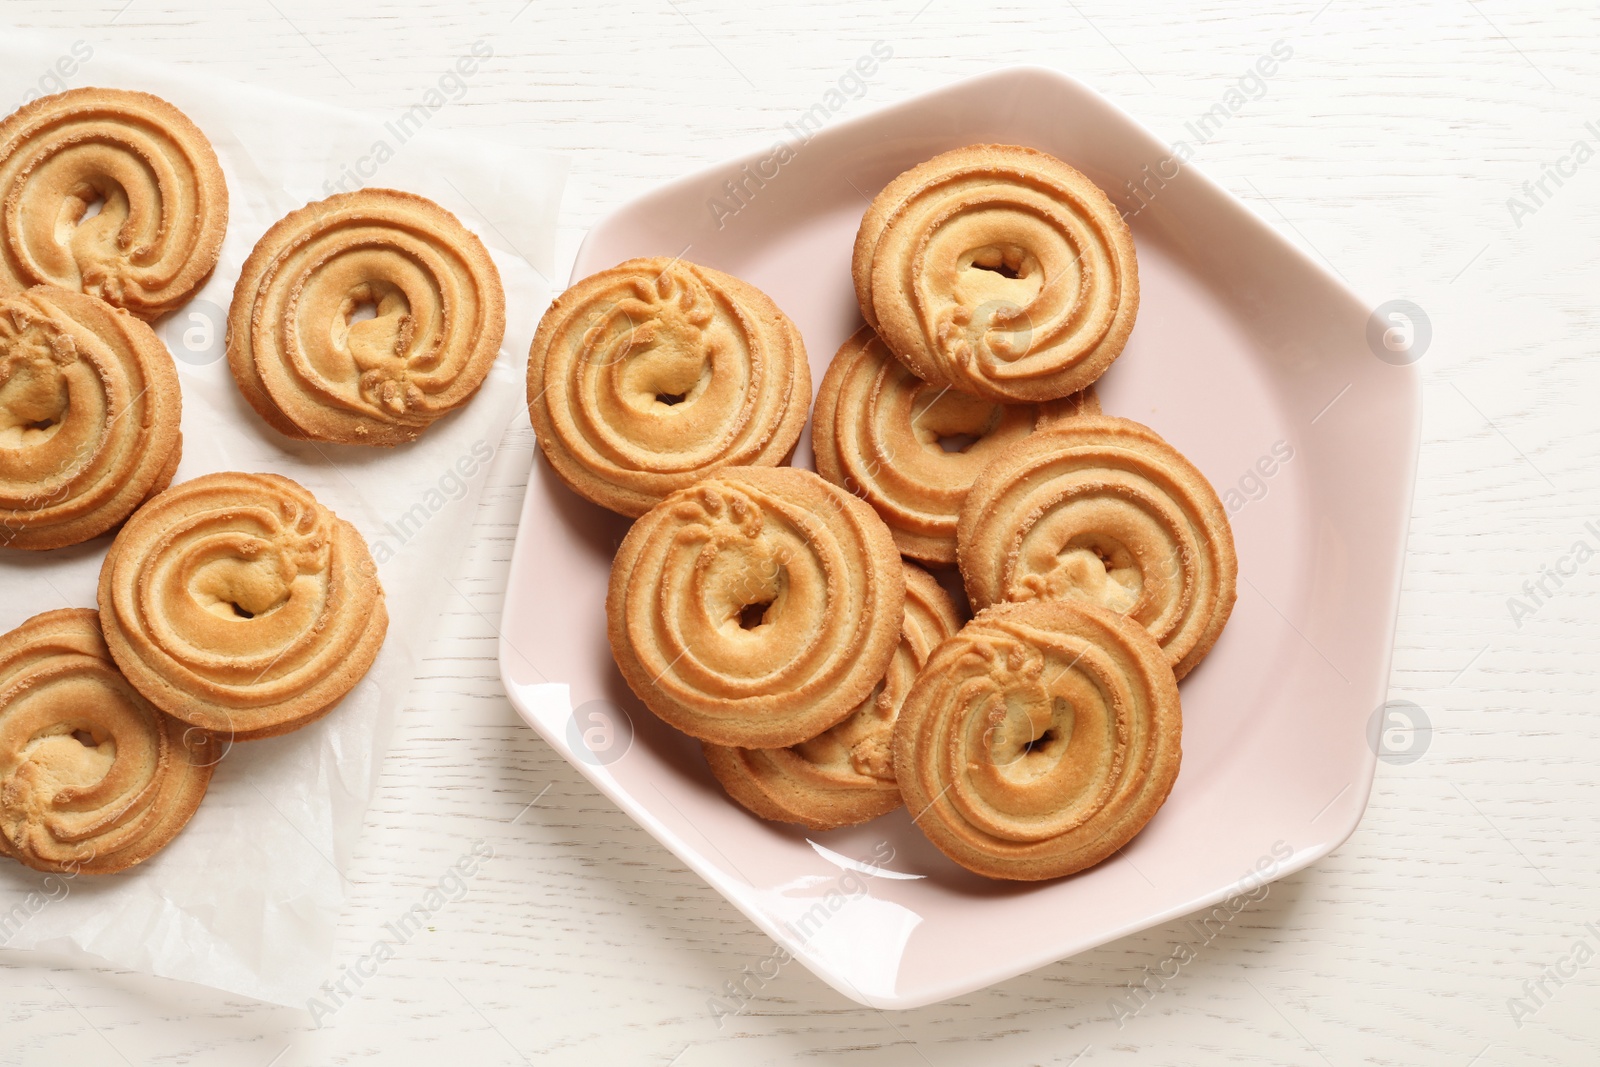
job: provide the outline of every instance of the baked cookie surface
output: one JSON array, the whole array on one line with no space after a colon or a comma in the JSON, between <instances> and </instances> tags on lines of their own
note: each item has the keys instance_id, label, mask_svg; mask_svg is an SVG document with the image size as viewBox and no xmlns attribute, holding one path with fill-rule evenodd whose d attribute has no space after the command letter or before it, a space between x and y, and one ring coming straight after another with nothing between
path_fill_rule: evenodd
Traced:
<instances>
[{"instance_id":1,"label":"baked cookie surface","mask_svg":"<svg viewBox=\"0 0 1600 1067\"><path fill-rule=\"evenodd\" d=\"M1131 231L1104 192L1077 170L1047 153L1014 145L972 145L941 154L900 175L876 196L862 220L853 251L852 274L863 317L881 334L890 350L923 380L1000 402L1035 402L1065 398L1094 382L1121 352L1134 325L1139 301L1137 263Z\"/></svg>"},{"instance_id":2,"label":"baked cookie surface","mask_svg":"<svg viewBox=\"0 0 1600 1067\"><path fill-rule=\"evenodd\" d=\"M157 96L127 90L85 87L37 99L0 121L0 292L14 293L41 284L91 294L149 321L174 309L199 289L216 265L227 226L228 198L224 177L208 138L183 113Z\"/></svg>"},{"instance_id":3,"label":"baked cookie surface","mask_svg":"<svg viewBox=\"0 0 1600 1067\"><path fill-rule=\"evenodd\" d=\"M0 297L0 547L44 550L80 543L109 531L170 482L180 457L181 394L171 356L148 325L92 296L53 287L36 287L16 296Z\"/></svg>"},{"instance_id":4,"label":"baked cookie surface","mask_svg":"<svg viewBox=\"0 0 1600 1067\"><path fill-rule=\"evenodd\" d=\"M426 198L390 189L368 188L310 204L282 218L262 236L241 271L229 311L226 345L230 368L246 400L269 425L287 436L358 445L392 446L413 440L436 420L466 403L480 387L497 357L505 328L504 293L499 273L482 242L448 211Z\"/></svg>"},{"instance_id":5,"label":"baked cookie surface","mask_svg":"<svg viewBox=\"0 0 1600 1067\"><path fill-rule=\"evenodd\" d=\"M1059 419L1101 410L1092 387L1065 400L1035 405L1004 405L922 381L892 356L872 328L863 326L843 344L824 375L814 410L812 444L818 473L870 503L890 527L901 553L932 564L956 562L956 522L962 500L984 466L1008 445Z\"/></svg>"},{"instance_id":6,"label":"baked cookie surface","mask_svg":"<svg viewBox=\"0 0 1600 1067\"><path fill-rule=\"evenodd\" d=\"M180 831L198 807L224 746L213 734L189 727L156 709L129 684L108 653L94 609L62 609L37 615L0 637L0 851L37 870L64 873L110 873L131 867L158 851Z\"/></svg>"},{"instance_id":7,"label":"baked cookie surface","mask_svg":"<svg viewBox=\"0 0 1600 1067\"><path fill-rule=\"evenodd\" d=\"M723 466L775 466L787 460L805 424L811 397L810 371L800 332L768 296L754 286L716 270L680 260L647 258L630 260L577 282L555 301L542 319L530 352L527 388L530 417L543 453L563 482L584 497L622 515L639 516L666 496Z\"/></svg>"},{"instance_id":8,"label":"baked cookie surface","mask_svg":"<svg viewBox=\"0 0 1600 1067\"><path fill-rule=\"evenodd\" d=\"M811 740L783 749L751 749L702 744L711 770L731 796L755 814L771 820L798 823L819 831L864 822L902 806L901 794L895 781L892 754L893 729L900 705L931 650L960 627L954 605L936 580L919 566L905 564L906 594L901 637L888 670L875 691L848 718Z\"/></svg>"},{"instance_id":9,"label":"baked cookie surface","mask_svg":"<svg viewBox=\"0 0 1600 1067\"><path fill-rule=\"evenodd\" d=\"M218 473L179 483L140 509L115 538L101 569L98 599L106 641L118 665L142 695L171 716L234 740L250 740L290 732L324 715L361 680L378 653L389 621L375 566L360 534L292 480L271 474Z\"/></svg>"},{"instance_id":10,"label":"baked cookie surface","mask_svg":"<svg viewBox=\"0 0 1600 1067\"><path fill-rule=\"evenodd\" d=\"M1160 809L1175 782L1181 759L1181 712L1176 682L1159 646L1141 627L1118 615L1085 604L1042 602L999 605L982 613L933 651L903 704L895 733L895 773L915 823L943 853L972 871L995 879L1040 880L1068 875L1103 861L1132 839Z\"/></svg>"},{"instance_id":11,"label":"baked cookie surface","mask_svg":"<svg viewBox=\"0 0 1600 1067\"><path fill-rule=\"evenodd\" d=\"M637 696L663 721L701 740L734 747L778 748L809 740L852 714L884 676L900 639L905 594L904 568L887 528L868 506L805 469L751 467L724 469L668 497L632 525L613 562L606 609L609 641L620 671Z\"/></svg>"},{"instance_id":12,"label":"baked cookie surface","mask_svg":"<svg viewBox=\"0 0 1600 1067\"><path fill-rule=\"evenodd\" d=\"M1002 600L1073 598L1125 614L1147 628L1163 646L1180 679L1210 651L1229 618L1236 596L1237 564L1230 525L1219 497L1201 472L1153 430L1132 420L1096 415L1059 423L1009 447L980 474L964 504L958 526L959 559L966 588L975 610Z\"/></svg>"}]
</instances>

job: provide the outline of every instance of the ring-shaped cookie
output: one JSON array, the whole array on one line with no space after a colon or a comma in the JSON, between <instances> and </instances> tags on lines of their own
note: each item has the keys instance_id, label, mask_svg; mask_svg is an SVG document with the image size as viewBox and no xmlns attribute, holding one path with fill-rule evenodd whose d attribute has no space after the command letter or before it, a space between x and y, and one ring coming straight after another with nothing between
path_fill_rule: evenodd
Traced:
<instances>
[{"instance_id":1,"label":"ring-shaped cookie","mask_svg":"<svg viewBox=\"0 0 1600 1067\"><path fill-rule=\"evenodd\" d=\"M811 396L810 372L800 332L767 295L753 286L722 272L679 260L648 258L628 261L579 281L553 303L541 322L530 352L527 388L530 417L543 452L562 481L587 499L624 515L639 516L669 494L722 466L776 466L789 456L805 424Z\"/></svg>"},{"instance_id":2,"label":"ring-shaped cookie","mask_svg":"<svg viewBox=\"0 0 1600 1067\"><path fill-rule=\"evenodd\" d=\"M905 564L906 594L901 637L889 667L876 689L848 718L811 740L781 749L752 749L703 744L703 750L715 776L734 799L762 818L802 824L813 830L827 830L868 821L901 806L902 800L894 775L892 748L894 724L902 701L933 648L956 632L960 624L953 604L938 582L919 566Z\"/></svg>"},{"instance_id":3,"label":"ring-shaped cookie","mask_svg":"<svg viewBox=\"0 0 1600 1067\"><path fill-rule=\"evenodd\" d=\"M974 145L941 154L899 176L876 196L863 219L854 246L852 270L861 311L895 355L923 380L1000 402L1036 402L1065 398L1093 383L1122 351L1134 324L1140 297L1132 232L1103 191L1077 170L1042 151L1010 145Z\"/></svg>"},{"instance_id":4,"label":"ring-shaped cookie","mask_svg":"<svg viewBox=\"0 0 1600 1067\"><path fill-rule=\"evenodd\" d=\"M504 294L499 273L482 242L450 212L424 197L389 189L371 188L337 195L290 213L267 231L243 266L230 306L226 344L230 367L243 395L267 423L287 436L358 445L391 446L413 440L437 419L466 403L480 387L496 359L505 330Z\"/></svg>"},{"instance_id":5,"label":"ring-shaped cookie","mask_svg":"<svg viewBox=\"0 0 1600 1067\"><path fill-rule=\"evenodd\" d=\"M1216 491L1196 467L1150 428L1128 419L1089 415L1057 424L1014 444L987 466L970 490L958 523L959 560L968 593L976 610L1002 600L1073 598L1125 614L1147 628L1162 645L1180 679L1208 653L1225 626L1236 597L1237 563L1229 520Z\"/></svg>"},{"instance_id":6,"label":"ring-shaped cookie","mask_svg":"<svg viewBox=\"0 0 1600 1067\"><path fill-rule=\"evenodd\" d=\"M947 564L956 562L956 521L963 499L983 467L1006 447L1042 426L1076 414L1097 414L1101 409L1092 387L1065 400L1035 405L1004 405L922 381L896 360L870 326L861 328L843 344L823 377L813 417L812 445L818 472L830 481L868 501L891 528L901 553L926 562Z\"/></svg>"},{"instance_id":7,"label":"ring-shaped cookie","mask_svg":"<svg viewBox=\"0 0 1600 1067\"><path fill-rule=\"evenodd\" d=\"M110 530L170 482L180 457L181 392L171 356L148 325L92 296L51 287L36 287L16 296L0 298L0 546L40 550L80 543Z\"/></svg>"},{"instance_id":8,"label":"ring-shaped cookie","mask_svg":"<svg viewBox=\"0 0 1600 1067\"><path fill-rule=\"evenodd\" d=\"M198 290L215 267L228 224L228 198L224 177L208 139L185 115L166 101L143 92L87 87L39 98L0 121L0 292L17 292L42 283L91 294L149 321L177 307Z\"/></svg>"},{"instance_id":9,"label":"ring-shaped cookie","mask_svg":"<svg viewBox=\"0 0 1600 1067\"><path fill-rule=\"evenodd\" d=\"M274 474L208 474L168 489L138 511L116 537L101 569L98 600L107 644L128 679L153 704L181 720L238 741L289 733L325 714L363 677L378 653L388 624L383 592L365 542L353 526L333 514L297 483Z\"/></svg>"},{"instance_id":10,"label":"ring-shaped cookie","mask_svg":"<svg viewBox=\"0 0 1600 1067\"><path fill-rule=\"evenodd\" d=\"M1164 804L1178 773L1181 756L1181 713L1176 682L1157 643L1142 628L1120 616L1087 605L1044 601L996 606L984 612L933 651L902 706L895 734L895 771L908 808L927 837L955 862L994 879L1039 880L1067 875L1099 863L1131 840Z\"/></svg>"},{"instance_id":11,"label":"ring-shaped cookie","mask_svg":"<svg viewBox=\"0 0 1600 1067\"><path fill-rule=\"evenodd\" d=\"M94 609L62 609L36 615L0 638L0 851L37 870L64 873L112 873L142 862L169 842L189 820L206 792L213 768L225 750L217 736L185 725L157 709L134 689L116 667L103 640Z\"/></svg>"},{"instance_id":12,"label":"ring-shaped cookie","mask_svg":"<svg viewBox=\"0 0 1600 1067\"><path fill-rule=\"evenodd\" d=\"M887 528L869 506L805 469L753 467L723 470L669 496L635 523L623 541L612 566L607 604L608 636L621 674L646 706L666 722L701 740L739 747L776 748L807 741L851 715L884 676L900 638L905 592L904 569Z\"/></svg>"}]
</instances>

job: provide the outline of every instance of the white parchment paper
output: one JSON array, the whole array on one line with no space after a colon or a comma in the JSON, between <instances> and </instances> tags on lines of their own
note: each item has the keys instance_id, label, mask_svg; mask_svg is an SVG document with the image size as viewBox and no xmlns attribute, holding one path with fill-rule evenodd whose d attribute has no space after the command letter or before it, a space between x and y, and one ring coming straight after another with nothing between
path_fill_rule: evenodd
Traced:
<instances>
[{"instance_id":1,"label":"white parchment paper","mask_svg":"<svg viewBox=\"0 0 1600 1067\"><path fill-rule=\"evenodd\" d=\"M155 326L176 358L183 394L183 455L176 482L217 470L270 471L294 478L364 534L378 562L391 620L383 650L367 676L329 717L286 737L235 745L220 762L199 813L172 844L140 867L112 876L47 877L0 859L0 946L79 952L122 967L207 985L273 1002L302 1006L328 972L346 870L392 729L450 586L490 460L522 397L526 352L547 300L557 213L567 165L563 157L439 134L427 126L484 57L464 51L456 77L395 116L369 116L118 57L90 41L48 40L9 31L0 44L0 115L43 92L88 85L141 89L163 96L188 114L211 139L224 169L231 199L228 232L216 273L194 300ZM239 395L223 355L226 310L240 268L259 236L278 218L310 201L363 185L389 186L426 195L448 208L485 241L500 271L507 295L507 332L499 358L478 396L409 445L386 450L289 441L262 424ZM52 607L91 606L109 537L45 554L0 549L0 631Z\"/></svg>"}]
</instances>

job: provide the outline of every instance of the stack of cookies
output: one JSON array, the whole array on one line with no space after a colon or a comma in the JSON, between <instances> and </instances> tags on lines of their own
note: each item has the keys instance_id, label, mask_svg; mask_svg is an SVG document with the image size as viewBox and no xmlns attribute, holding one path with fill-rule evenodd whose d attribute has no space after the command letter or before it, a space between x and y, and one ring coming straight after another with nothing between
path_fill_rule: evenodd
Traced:
<instances>
[{"instance_id":1,"label":"stack of cookies","mask_svg":"<svg viewBox=\"0 0 1600 1067\"><path fill-rule=\"evenodd\" d=\"M651 712L700 741L711 770L733 798L760 817L823 830L858 823L906 805L931 842L968 869L996 878L1035 880L1071 874L1108 858L1144 827L1169 796L1181 761L1180 680L1214 645L1233 607L1237 566L1224 508L1201 472L1146 425L1102 414L1093 384L1125 348L1138 311L1139 281L1132 235L1105 193L1067 163L1027 147L977 144L942 154L900 175L873 200L857 233L851 272L865 325L844 343L822 378L812 424L816 474L786 464L806 417L811 382L800 334L767 296L741 280L683 260L635 259L579 282L548 309L529 355L528 408L544 454L563 482L591 501L637 519L614 559L607 605L608 637L621 674ZM975 617L966 620L946 588L963 589Z\"/></svg>"},{"instance_id":2,"label":"stack of cookies","mask_svg":"<svg viewBox=\"0 0 1600 1067\"><path fill-rule=\"evenodd\" d=\"M228 222L228 191L215 152L199 128L170 103L144 93L86 87L34 101L0 123L0 548L41 551L65 548L119 529L101 565L97 607L45 612L0 637L0 852L41 870L103 873L124 869L151 856L187 823L230 744L289 733L328 713L366 675L383 643L388 619L375 565L362 536L295 482L273 474L215 473L172 485L181 456L181 391L173 361L149 323L183 306L214 272ZM484 381L504 338L505 303L499 274L482 243L443 207L407 192L369 188L305 206L264 233L236 283L227 336L228 364L243 395L271 431L299 439L388 447L404 444L468 401ZM802 403L787 446L805 418Z\"/></svg>"}]
</instances>

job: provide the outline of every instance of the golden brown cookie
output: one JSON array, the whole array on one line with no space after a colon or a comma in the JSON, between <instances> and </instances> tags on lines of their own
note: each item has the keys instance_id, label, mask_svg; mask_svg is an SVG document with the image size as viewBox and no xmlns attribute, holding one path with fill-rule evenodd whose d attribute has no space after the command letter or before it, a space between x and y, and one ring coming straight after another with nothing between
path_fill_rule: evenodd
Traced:
<instances>
[{"instance_id":1,"label":"golden brown cookie","mask_svg":"<svg viewBox=\"0 0 1600 1067\"><path fill-rule=\"evenodd\" d=\"M164 100L146 93L104 88L80 88L34 100L0 122L0 293L14 293L41 284L89 293L149 321L177 307L198 290L215 267L227 226L228 198L222 171L207 137L180 111Z\"/></svg>"},{"instance_id":2,"label":"golden brown cookie","mask_svg":"<svg viewBox=\"0 0 1600 1067\"><path fill-rule=\"evenodd\" d=\"M1099 863L1131 840L1164 804L1178 773L1181 756L1181 715L1177 685L1161 649L1145 630L1121 616L1078 603L1041 601L997 606L984 612L933 651L902 706L895 734L895 770L909 811L931 841L957 863L988 877L1037 881L1067 875Z\"/></svg>"},{"instance_id":3,"label":"golden brown cookie","mask_svg":"<svg viewBox=\"0 0 1600 1067\"><path fill-rule=\"evenodd\" d=\"M633 259L579 281L556 300L543 317L530 352L527 388L530 418L545 456L565 483L585 498L624 515L639 516L671 493L723 466L774 466L787 460L804 426L811 395L810 371L800 332L764 292L727 274L678 259Z\"/></svg>"},{"instance_id":4,"label":"golden brown cookie","mask_svg":"<svg viewBox=\"0 0 1600 1067\"><path fill-rule=\"evenodd\" d=\"M504 294L499 274L482 242L447 210L420 196L388 189L372 188L337 195L292 212L265 233L244 265L229 310L227 349L230 366L244 396L263 419L286 436L360 445L391 446L413 440L437 419L466 403L482 384L497 355L505 330Z\"/></svg>"},{"instance_id":5,"label":"golden brown cookie","mask_svg":"<svg viewBox=\"0 0 1600 1067\"><path fill-rule=\"evenodd\" d=\"M906 594L901 638L887 672L873 692L848 718L811 740L781 749L735 748L702 743L711 770L733 798L754 813L770 820L798 823L819 831L865 822L902 806L901 794L894 778L892 747L894 724L904 696L932 649L961 626L954 607L939 583L919 566L905 564Z\"/></svg>"},{"instance_id":6,"label":"golden brown cookie","mask_svg":"<svg viewBox=\"0 0 1600 1067\"><path fill-rule=\"evenodd\" d=\"M382 643L387 623L383 592L365 542L355 528L332 513L296 482L271 474L218 473L179 483L140 509L118 534L101 569L98 600L107 644L127 678L152 704L186 722L240 741L273 736L294 730L326 714L367 673Z\"/></svg>"},{"instance_id":7,"label":"golden brown cookie","mask_svg":"<svg viewBox=\"0 0 1600 1067\"><path fill-rule=\"evenodd\" d=\"M848 717L884 676L899 639L905 595L904 570L889 531L869 506L808 471L792 468L727 468L667 497L631 527L613 562L607 604L608 636L618 666L633 691L659 718L701 740L741 747L785 747L814 737Z\"/></svg>"},{"instance_id":8,"label":"golden brown cookie","mask_svg":"<svg viewBox=\"0 0 1600 1067\"><path fill-rule=\"evenodd\" d=\"M149 325L93 297L52 287L36 287L19 295L0 298L0 547L50 549L83 542L116 527L146 498L168 485L180 456L181 387L170 356Z\"/></svg>"},{"instance_id":9,"label":"golden brown cookie","mask_svg":"<svg viewBox=\"0 0 1600 1067\"><path fill-rule=\"evenodd\" d=\"M0 638L0 851L37 870L66 873L112 873L135 865L161 849L183 828L200 803L224 746L212 733L189 727L156 709L129 684L109 656L94 609L62 609L36 615Z\"/></svg>"},{"instance_id":10,"label":"golden brown cookie","mask_svg":"<svg viewBox=\"0 0 1600 1067\"><path fill-rule=\"evenodd\" d=\"M1133 618L1147 628L1164 647L1179 679L1203 659L1225 626L1236 596L1237 559L1225 510L1205 475L1150 428L1128 419L1094 416L1062 422L1012 445L983 470L968 495L958 523L959 559L967 591L976 610L1003 599L1069 598L1090 602Z\"/></svg>"},{"instance_id":11,"label":"golden brown cookie","mask_svg":"<svg viewBox=\"0 0 1600 1067\"><path fill-rule=\"evenodd\" d=\"M817 470L823 477L868 501L888 524L902 553L933 564L956 562L956 519L963 499L980 470L1004 448L1038 428L1065 417L1101 410L1092 387L1065 400L1036 405L1003 405L921 381L894 358L870 327L862 327L843 344L823 377L816 404L812 440Z\"/></svg>"},{"instance_id":12,"label":"golden brown cookie","mask_svg":"<svg viewBox=\"0 0 1600 1067\"><path fill-rule=\"evenodd\" d=\"M1132 233L1113 204L1093 182L1065 163L1038 150L1010 145L974 145L941 154L900 175L876 196L863 219L855 242L852 270L861 311L895 355L923 380L1002 403L1035 402L1064 398L1092 384L1121 352L1133 327L1140 297Z\"/></svg>"}]
</instances>

